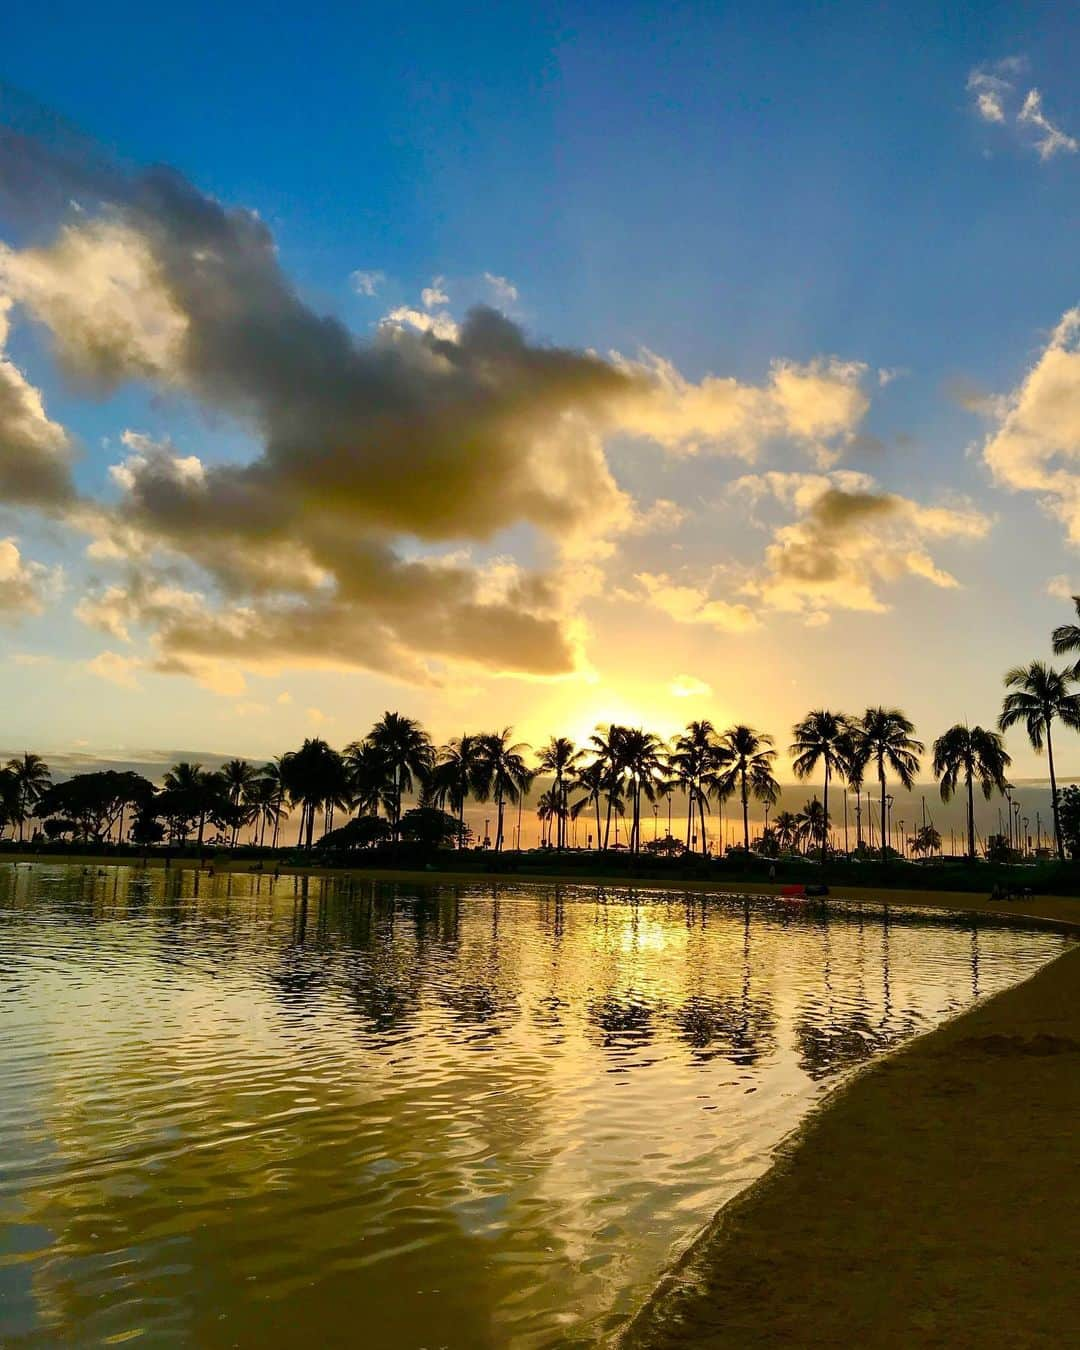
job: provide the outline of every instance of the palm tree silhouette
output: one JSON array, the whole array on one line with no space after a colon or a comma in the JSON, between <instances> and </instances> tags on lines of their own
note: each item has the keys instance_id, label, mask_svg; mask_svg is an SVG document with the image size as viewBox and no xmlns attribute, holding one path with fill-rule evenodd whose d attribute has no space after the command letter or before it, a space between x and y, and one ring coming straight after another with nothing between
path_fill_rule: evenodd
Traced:
<instances>
[{"instance_id":1,"label":"palm tree silhouette","mask_svg":"<svg viewBox=\"0 0 1080 1350\"><path fill-rule=\"evenodd\" d=\"M832 775L846 776L851 755L851 736L847 717L822 709L809 712L793 729L793 742L790 748L793 770L797 778L804 779L810 776L820 763L824 771L823 805L821 815L821 861L825 863L828 847L829 813L829 788Z\"/></svg>"},{"instance_id":2,"label":"palm tree silhouette","mask_svg":"<svg viewBox=\"0 0 1080 1350\"><path fill-rule=\"evenodd\" d=\"M483 750L482 737L463 733L461 737L453 739L441 748L431 776L431 795L437 806L449 805L457 815L459 824L459 849L464 848L465 834L464 807L468 796L476 792L483 775Z\"/></svg>"},{"instance_id":3,"label":"palm tree silhouette","mask_svg":"<svg viewBox=\"0 0 1080 1350\"><path fill-rule=\"evenodd\" d=\"M571 790L586 794L570 804L570 817L575 820L590 807L595 809L596 830L595 843L597 848L601 848L601 823L600 804L607 782L607 769L602 759L596 758L593 762L576 770L572 782Z\"/></svg>"},{"instance_id":4,"label":"palm tree silhouette","mask_svg":"<svg viewBox=\"0 0 1080 1350\"><path fill-rule=\"evenodd\" d=\"M539 795L536 805L536 815L541 824L541 844L544 845L550 842L550 824L553 820L557 820L559 815L559 799L556 795L554 789L548 789Z\"/></svg>"},{"instance_id":5,"label":"palm tree silhouette","mask_svg":"<svg viewBox=\"0 0 1080 1350\"><path fill-rule=\"evenodd\" d=\"M243 808L251 806L251 792L257 776L257 769L247 761L242 759L233 759L224 764L220 771L227 793L230 810L231 837L230 846L235 848L239 830L242 824L248 824L254 817L254 813Z\"/></svg>"},{"instance_id":6,"label":"palm tree silhouette","mask_svg":"<svg viewBox=\"0 0 1080 1350\"><path fill-rule=\"evenodd\" d=\"M1060 861L1064 859L1064 848L1060 825L1058 794L1051 731L1052 722L1056 719L1072 730L1080 730L1080 695L1068 691L1069 672L1060 672L1037 659L1026 667L1020 666L1009 671L1004 678L1005 686L1011 691L1005 697L997 726L1003 732L1023 722L1030 744L1040 754L1045 744L1047 750L1056 846Z\"/></svg>"},{"instance_id":7,"label":"palm tree silhouette","mask_svg":"<svg viewBox=\"0 0 1080 1350\"><path fill-rule=\"evenodd\" d=\"M584 752L576 748L572 741L565 737L553 737L539 752L538 765L539 772L551 774L553 778L552 792L556 823L556 848L561 851L566 845L566 824L568 813L568 791L576 767L582 758Z\"/></svg>"},{"instance_id":8,"label":"palm tree silhouette","mask_svg":"<svg viewBox=\"0 0 1080 1350\"><path fill-rule=\"evenodd\" d=\"M709 720L692 721L676 740L669 761L670 768L687 796L688 808L686 849L691 850L693 821L695 805L699 813L702 847L702 852L706 852L706 837L704 815L707 805L707 788L716 766L716 730Z\"/></svg>"},{"instance_id":9,"label":"palm tree silhouette","mask_svg":"<svg viewBox=\"0 0 1080 1350\"><path fill-rule=\"evenodd\" d=\"M1057 656L1075 652L1080 652L1080 627L1076 624L1067 624L1056 627L1052 634L1052 649ZM1074 680L1080 679L1080 659L1063 673L1066 678ZM1077 614L1080 618L1080 596L1074 595L1072 597Z\"/></svg>"},{"instance_id":10,"label":"palm tree silhouette","mask_svg":"<svg viewBox=\"0 0 1080 1350\"><path fill-rule=\"evenodd\" d=\"M978 726L971 728L958 723L938 737L933 746L933 771L940 781L940 793L944 803L951 800L962 776L966 787L968 856L974 862L976 854L974 811L974 782L977 778L984 796L988 801L995 790L1003 793L1005 786L1005 773L1011 763L1011 758L1005 750L1001 735Z\"/></svg>"},{"instance_id":11,"label":"palm tree silhouette","mask_svg":"<svg viewBox=\"0 0 1080 1350\"><path fill-rule=\"evenodd\" d=\"M796 838L802 845L805 852L809 853L812 844L821 839L826 823L826 814L822 803L816 797L806 803L803 809L796 817Z\"/></svg>"},{"instance_id":12,"label":"palm tree silhouette","mask_svg":"<svg viewBox=\"0 0 1080 1350\"><path fill-rule=\"evenodd\" d=\"M480 801L494 799L497 809L497 827L495 852L501 851L504 837L504 817L505 803L517 804L529 790L533 775L524 762L524 754L529 748L526 743L511 743L512 728L506 727L502 732L485 734L481 738L482 748L476 794Z\"/></svg>"},{"instance_id":13,"label":"palm tree silhouette","mask_svg":"<svg viewBox=\"0 0 1080 1350\"><path fill-rule=\"evenodd\" d=\"M608 850L612 815L617 798L621 805L622 747L624 728L615 724L610 724L605 732L599 728L590 738L590 744L597 764L602 765L607 806L602 845L603 852Z\"/></svg>"},{"instance_id":14,"label":"palm tree silhouette","mask_svg":"<svg viewBox=\"0 0 1080 1350\"><path fill-rule=\"evenodd\" d=\"M748 815L748 803L750 795L762 802L775 803L779 794L779 786L772 772L772 765L776 755L773 745L772 737L743 724L730 727L720 738L716 750L716 767L712 777L718 791L729 795L737 785L740 794L744 829L744 848L748 854L750 846Z\"/></svg>"},{"instance_id":15,"label":"palm tree silhouette","mask_svg":"<svg viewBox=\"0 0 1080 1350\"><path fill-rule=\"evenodd\" d=\"M620 768L628 786L632 817L631 832L629 844L631 852L636 853L640 850L641 799L643 794L650 802L655 796L655 784L663 768L662 744L656 735L639 728L623 728L620 740Z\"/></svg>"},{"instance_id":16,"label":"palm tree silhouette","mask_svg":"<svg viewBox=\"0 0 1080 1350\"><path fill-rule=\"evenodd\" d=\"M181 761L174 765L165 775L163 780L165 788L186 803L190 818L198 818L197 845L202 848L206 821L214 812L225 796L225 783L220 775L203 769L200 763Z\"/></svg>"},{"instance_id":17,"label":"palm tree silhouette","mask_svg":"<svg viewBox=\"0 0 1080 1350\"><path fill-rule=\"evenodd\" d=\"M32 817L34 808L43 794L51 785L51 774L47 764L41 756L27 751L20 757L12 757L6 767L13 776L16 793L16 817L19 833L19 840L23 841L24 822Z\"/></svg>"},{"instance_id":18,"label":"palm tree silhouette","mask_svg":"<svg viewBox=\"0 0 1080 1350\"><path fill-rule=\"evenodd\" d=\"M881 841L883 862L887 862L888 852L886 773L891 770L908 791L912 788L924 745L914 737L914 725L899 709L868 708L860 721L852 725L852 758L860 783L863 769L871 762L875 764L881 791Z\"/></svg>"},{"instance_id":19,"label":"palm tree silhouette","mask_svg":"<svg viewBox=\"0 0 1080 1350\"><path fill-rule=\"evenodd\" d=\"M290 752L283 757L281 765L282 778L292 802L301 806L301 817L298 839L309 851L312 846L316 811L328 803L339 786L342 778L342 759L322 738L306 738L299 750Z\"/></svg>"},{"instance_id":20,"label":"palm tree silhouette","mask_svg":"<svg viewBox=\"0 0 1080 1350\"><path fill-rule=\"evenodd\" d=\"M790 811L782 811L775 816L772 824L779 847L791 849L797 844L799 832L799 824L798 817Z\"/></svg>"},{"instance_id":21,"label":"palm tree silhouette","mask_svg":"<svg viewBox=\"0 0 1080 1350\"><path fill-rule=\"evenodd\" d=\"M399 836L403 794L412 791L418 782L421 786L427 782L435 761L435 751L429 736L416 720L387 710L364 739L372 748L382 765L385 776L385 792L392 831L395 839Z\"/></svg>"}]
</instances>

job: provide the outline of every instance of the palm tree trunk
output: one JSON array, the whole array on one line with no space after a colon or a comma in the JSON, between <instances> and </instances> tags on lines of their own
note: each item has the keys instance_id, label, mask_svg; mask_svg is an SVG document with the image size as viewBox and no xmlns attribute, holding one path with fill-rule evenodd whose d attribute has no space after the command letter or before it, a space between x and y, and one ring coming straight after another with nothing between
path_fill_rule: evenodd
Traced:
<instances>
[{"instance_id":1,"label":"palm tree trunk","mask_svg":"<svg viewBox=\"0 0 1080 1350\"><path fill-rule=\"evenodd\" d=\"M603 851L607 852L609 845L610 831L613 801L613 796L610 790L607 795L607 809L603 840Z\"/></svg>"},{"instance_id":2,"label":"palm tree trunk","mask_svg":"<svg viewBox=\"0 0 1080 1350\"><path fill-rule=\"evenodd\" d=\"M310 853L313 843L313 834L315 815L315 803L313 800L308 807L306 838L306 848Z\"/></svg>"},{"instance_id":3,"label":"palm tree trunk","mask_svg":"<svg viewBox=\"0 0 1080 1350\"><path fill-rule=\"evenodd\" d=\"M744 831L744 848L746 853L749 853L748 801L746 769L744 764L741 771L741 791Z\"/></svg>"},{"instance_id":4,"label":"palm tree trunk","mask_svg":"<svg viewBox=\"0 0 1080 1350\"><path fill-rule=\"evenodd\" d=\"M968 832L968 853L969 861L975 862L976 851L974 815L973 780L972 766L968 765L966 769Z\"/></svg>"},{"instance_id":5,"label":"palm tree trunk","mask_svg":"<svg viewBox=\"0 0 1080 1350\"><path fill-rule=\"evenodd\" d=\"M598 788L594 796L594 802L596 818L596 845L598 849L600 845L601 835L600 793Z\"/></svg>"},{"instance_id":6,"label":"palm tree trunk","mask_svg":"<svg viewBox=\"0 0 1080 1350\"><path fill-rule=\"evenodd\" d=\"M465 838L465 827L464 814L465 798L463 793L459 802L459 851L463 851Z\"/></svg>"},{"instance_id":7,"label":"palm tree trunk","mask_svg":"<svg viewBox=\"0 0 1080 1350\"><path fill-rule=\"evenodd\" d=\"M882 858L883 864L887 864L888 860L887 853L888 844L887 839L887 813L886 790L886 779L883 766L879 760L879 774L881 786L881 830Z\"/></svg>"},{"instance_id":8,"label":"palm tree trunk","mask_svg":"<svg viewBox=\"0 0 1080 1350\"><path fill-rule=\"evenodd\" d=\"M504 806L504 801L501 789L497 797L497 828L496 851L500 852L502 848L503 838Z\"/></svg>"},{"instance_id":9,"label":"palm tree trunk","mask_svg":"<svg viewBox=\"0 0 1080 1350\"><path fill-rule=\"evenodd\" d=\"M1048 717L1045 722L1049 771L1051 787L1052 809L1054 823L1056 846L1060 861L1064 861L1065 857L1063 842L1060 825L1058 795L1052 745L1050 720Z\"/></svg>"},{"instance_id":10,"label":"palm tree trunk","mask_svg":"<svg viewBox=\"0 0 1080 1350\"><path fill-rule=\"evenodd\" d=\"M704 857L707 851L707 845L704 808L705 804L705 793L699 789L698 796L699 825L701 834L701 851Z\"/></svg>"},{"instance_id":11,"label":"palm tree trunk","mask_svg":"<svg viewBox=\"0 0 1080 1350\"><path fill-rule=\"evenodd\" d=\"M693 818L695 802L695 789L692 784L687 787L688 811L686 846L686 851L689 853L691 849Z\"/></svg>"},{"instance_id":12,"label":"palm tree trunk","mask_svg":"<svg viewBox=\"0 0 1080 1350\"><path fill-rule=\"evenodd\" d=\"M825 762L824 795L823 807L824 813L822 828L821 849L821 861L824 866L827 854L829 819L828 811L830 776L830 765L827 756Z\"/></svg>"}]
</instances>

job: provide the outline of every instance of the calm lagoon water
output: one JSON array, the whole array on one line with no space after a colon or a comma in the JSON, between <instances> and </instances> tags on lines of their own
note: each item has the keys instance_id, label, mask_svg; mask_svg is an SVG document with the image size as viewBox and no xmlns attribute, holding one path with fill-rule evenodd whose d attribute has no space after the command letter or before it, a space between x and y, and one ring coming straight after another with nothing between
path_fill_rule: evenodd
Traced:
<instances>
[{"instance_id":1,"label":"calm lagoon water","mask_svg":"<svg viewBox=\"0 0 1080 1350\"><path fill-rule=\"evenodd\" d=\"M626 1321L663 1271L717 1207L765 1169L770 1151L839 1076L988 994L1025 977L1063 949L1061 936L873 907L815 910L729 898L548 884L443 887L55 866L1 866L0 882L0 1344L15 1345L143 1343L218 1346L524 1347L598 1345Z\"/></svg>"}]
</instances>

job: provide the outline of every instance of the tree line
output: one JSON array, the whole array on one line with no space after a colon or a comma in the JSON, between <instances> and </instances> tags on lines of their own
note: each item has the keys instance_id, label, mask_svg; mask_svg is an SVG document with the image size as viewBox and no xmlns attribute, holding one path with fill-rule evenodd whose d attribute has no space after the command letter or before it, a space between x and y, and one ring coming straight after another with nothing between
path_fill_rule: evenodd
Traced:
<instances>
[{"instance_id":1,"label":"tree line","mask_svg":"<svg viewBox=\"0 0 1080 1350\"><path fill-rule=\"evenodd\" d=\"M818 708L793 726L790 753L796 778L821 777L821 792L800 813L780 812L769 826L767 813L780 796L774 738L743 723L719 731L707 720L693 721L669 743L646 729L615 725L597 729L583 746L556 735L530 759L530 746L515 741L512 730L462 735L438 747L416 719L387 711L364 737L338 751L318 737L260 767L238 758L213 771L193 762L176 763L157 787L138 773L107 770L85 773L54 784L43 758L28 752L0 769L0 827L22 840L27 823L37 819L46 838L100 842L114 838L140 844L204 842L208 826L234 847L245 830L252 844L277 848L283 821L299 811L298 843L309 851L317 841L350 848L414 838L464 848L471 838L464 819L466 802L493 803L496 822L495 852L505 847L507 807L520 806L538 775L551 781L535 806L548 844L559 851L568 847L568 823L585 816L600 851L612 848L612 823L626 817L630 852L708 851L706 816L715 804L735 800L741 813L743 849L751 851L750 802L766 806L766 829L755 843L765 852L800 846L830 853L830 796L838 783L861 794L872 785L880 797L879 850L888 858L888 784L894 780L910 791L926 749L901 709L871 706L860 717ZM976 857L975 794L1008 793L1006 774L1011 762L1000 732L1022 724L1033 747L1048 756L1055 846L1065 857L1053 743L1054 724L1080 730L1080 696L1070 688L1080 676L1078 666L1062 671L1036 660L1006 673L1006 692L996 729L955 724L934 740L930 758L943 800L964 794L968 857ZM688 803L686 837L642 844L642 805L657 803L679 791ZM1080 626L1068 625L1053 633L1055 651L1080 651ZM940 838L930 825L911 840L916 852L940 847ZM866 853L860 822L858 849ZM350 818L335 830L339 812Z\"/></svg>"}]
</instances>

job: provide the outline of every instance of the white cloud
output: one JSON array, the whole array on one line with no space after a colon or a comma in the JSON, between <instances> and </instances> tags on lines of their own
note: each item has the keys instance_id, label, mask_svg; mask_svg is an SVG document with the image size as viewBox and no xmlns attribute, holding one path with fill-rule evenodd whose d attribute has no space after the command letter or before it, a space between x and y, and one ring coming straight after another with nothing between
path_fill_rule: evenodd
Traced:
<instances>
[{"instance_id":1,"label":"white cloud","mask_svg":"<svg viewBox=\"0 0 1080 1350\"><path fill-rule=\"evenodd\" d=\"M137 675L144 667L144 663L139 659L107 650L86 662L85 667L89 672L97 677L126 689L137 690L141 688Z\"/></svg>"},{"instance_id":2,"label":"white cloud","mask_svg":"<svg viewBox=\"0 0 1080 1350\"><path fill-rule=\"evenodd\" d=\"M14 537L0 538L0 620L9 621L41 613L49 603L56 599L63 585L63 573L61 568L49 568L41 564L24 558Z\"/></svg>"},{"instance_id":3,"label":"white cloud","mask_svg":"<svg viewBox=\"0 0 1080 1350\"><path fill-rule=\"evenodd\" d=\"M459 326L450 313L446 311L429 312L405 306L399 306L388 312L379 322L386 327L409 328L421 333L429 333L437 339L456 343L460 333Z\"/></svg>"},{"instance_id":4,"label":"white cloud","mask_svg":"<svg viewBox=\"0 0 1080 1350\"><path fill-rule=\"evenodd\" d=\"M421 294L422 304L426 310L432 310L441 305L449 304L449 296L444 289L445 277L439 276L434 278L430 286L422 289Z\"/></svg>"},{"instance_id":5,"label":"white cloud","mask_svg":"<svg viewBox=\"0 0 1080 1350\"><path fill-rule=\"evenodd\" d=\"M305 711L306 720L314 727L320 727L332 720L327 714L317 707L308 707Z\"/></svg>"},{"instance_id":6,"label":"white cloud","mask_svg":"<svg viewBox=\"0 0 1080 1350\"><path fill-rule=\"evenodd\" d=\"M1036 148L1041 159L1045 160L1060 152L1075 154L1080 148L1080 143L1051 122L1043 110L1041 93L1033 88L1027 93L1018 117L1019 122L1034 129L1037 133Z\"/></svg>"},{"instance_id":7,"label":"white cloud","mask_svg":"<svg viewBox=\"0 0 1080 1350\"><path fill-rule=\"evenodd\" d=\"M707 450L753 461L770 441L787 438L803 445L817 463L828 464L854 433L870 403L859 383L867 368L862 363L825 357L803 364L786 361L774 361L764 385L747 384L730 377L705 376L698 384L688 381L671 362L646 350L636 362L613 354L615 366L640 380L640 389L622 398L612 414L618 430L650 439L670 449L690 454Z\"/></svg>"},{"instance_id":8,"label":"white cloud","mask_svg":"<svg viewBox=\"0 0 1080 1350\"><path fill-rule=\"evenodd\" d=\"M290 705L293 701L293 697L291 693L287 691L280 692L275 700L278 705Z\"/></svg>"},{"instance_id":9,"label":"white cloud","mask_svg":"<svg viewBox=\"0 0 1080 1350\"><path fill-rule=\"evenodd\" d=\"M960 586L956 578L934 561L929 547L943 541L979 541L989 533L991 520L966 501L927 506L898 494L881 491L870 476L845 470L826 474L768 473L743 477L732 485L731 491L755 504L776 504L795 520L773 525L760 569L741 589L769 610L799 614L816 624L825 621L817 616L838 609L881 613L889 608L881 589L906 577L917 577L943 589Z\"/></svg>"},{"instance_id":10,"label":"white cloud","mask_svg":"<svg viewBox=\"0 0 1080 1350\"><path fill-rule=\"evenodd\" d=\"M1073 600L1080 592L1080 586L1070 581L1069 577L1063 573L1049 579L1046 585L1046 593L1052 597L1068 601Z\"/></svg>"},{"instance_id":11,"label":"white cloud","mask_svg":"<svg viewBox=\"0 0 1080 1350\"><path fill-rule=\"evenodd\" d=\"M1037 361L1017 389L1007 399L998 425L983 446L983 457L997 483L1010 490L1036 493L1044 507L1064 524L1071 544L1080 545L1080 307L1066 312Z\"/></svg>"},{"instance_id":12,"label":"white cloud","mask_svg":"<svg viewBox=\"0 0 1080 1350\"><path fill-rule=\"evenodd\" d=\"M365 297L375 297L386 280L386 274L380 270L357 270L350 274L350 282L355 292Z\"/></svg>"},{"instance_id":13,"label":"white cloud","mask_svg":"<svg viewBox=\"0 0 1080 1350\"><path fill-rule=\"evenodd\" d=\"M711 597L709 585L677 582L667 574L642 572L634 575L649 603L679 623L706 626L724 632L744 632L759 626L759 620L748 604Z\"/></svg>"},{"instance_id":14,"label":"white cloud","mask_svg":"<svg viewBox=\"0 0 1080 1350\"><path fill-rule=\"evenodd\" d=\"M668 687L669 693L673 696L679 698L705 697L711 694L711 685L693 676L685 674L680 674L674 678Z\"/></svg>"},{"instance_id":15,"label":"white cloud","mask_svg":"<svg viewBox=\"0 0 1080 1350\"><path fill-rule=\"evenodd\" d=\"M1040 90L1031 86L1020 100L1016 79L1027 71L1027 62L1021 57L1010 57L990 65L976 68L968 75L967 88L973 99L973 107L979 118L985 122L1002 126L1011 125L1015 127L1022 141L1035 151L1044 162L1059 153L1076 153L1080 147L1078 141L1052 122L1046 115Z\"/></svg>"},{"instance_id":16,"label":"white cloud","mask_svg":"<svg viewBox=\"0 0 1080 1350\"><path fill-rule=\"evenodd\" d=\"M519 298L518 288L506 278L486 271L483 278L490 288L496 304L503 308L513 305Z\"/></svg>"}]
</instances>

